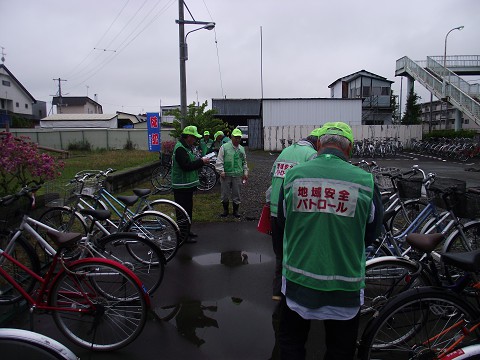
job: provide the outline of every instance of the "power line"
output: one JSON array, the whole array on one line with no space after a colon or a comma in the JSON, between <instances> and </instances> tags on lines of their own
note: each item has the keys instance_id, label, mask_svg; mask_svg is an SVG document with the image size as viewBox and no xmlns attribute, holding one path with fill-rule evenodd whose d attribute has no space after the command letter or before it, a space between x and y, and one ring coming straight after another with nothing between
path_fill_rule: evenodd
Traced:
<instances>
[{"instance_id":1,"label":"power line","mask_svg":"<svg viewBox=\"0 0 480 360\"><path fill-rule=\"evenodd\" d=\"M224 92L222 76L221 68L220 63L219 50L218 45L216 28L214 28L215 42L217 59L219 75L220 84L222 96L221 95L222 99L224 96ZM205 0L202 0L208 14L209 14L210 18L212 21L213 23L213 18L209 10L207 4L206 6Z\"/></svg>"}]
</instances>

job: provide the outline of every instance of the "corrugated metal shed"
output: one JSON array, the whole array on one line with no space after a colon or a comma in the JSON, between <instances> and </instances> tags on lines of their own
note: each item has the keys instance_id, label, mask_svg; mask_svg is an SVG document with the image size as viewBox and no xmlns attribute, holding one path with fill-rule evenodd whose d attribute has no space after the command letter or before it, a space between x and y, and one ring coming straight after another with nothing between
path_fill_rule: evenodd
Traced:
<instances>
[{"instance_id":1,"label":"corrugated metal shed","mask_svg":"<svg viewBox=\"0 0 480 360\"><path fill-rule=\"evenodd\" d=\"M362 99L347 99L325 98L312 98L308 99L263 99L263 127L272 126L307 125L320 126L326 122L335 121L342 121L352 125L361 125L362 109Z\"/></svg>"},{"instance_id":2,"label":"corrugated metal shed","mask_svg":"<svg viewBox=\"0 0 480 360\"><path fill-rule=\"evenodd\" d=\"M229 116L235 116L255 118L261 116L261 106L262 102L261 99L212 99L212 109L216 110L217 112L216 116L220 117Z\"/></svg>"}]
</instances>

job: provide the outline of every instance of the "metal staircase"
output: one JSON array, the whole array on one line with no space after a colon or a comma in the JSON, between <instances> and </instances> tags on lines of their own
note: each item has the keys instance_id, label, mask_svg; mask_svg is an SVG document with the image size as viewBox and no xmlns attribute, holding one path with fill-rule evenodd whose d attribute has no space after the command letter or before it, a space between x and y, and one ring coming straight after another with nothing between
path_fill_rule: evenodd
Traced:
<instances>
[{"instance_id":1,"label":"metal staircase","mask_svg":"<svg viewBox=\"0 0 480 360\"><path fill-rule=\"evenodd\" d=\"M446 68L436 60L443 60L443 57L427 57L426 67L406 57L404 57L396 61L396 76L409 76L417 81L438 98L449 102L480 126L480 86L477 84L472 85L460 78L457 74L450 70L450 68L455 68L454 64L450 64L450 57L447 57ZM468 64L468 68L471 69L469 73L476 73L475 70L480 74L480 57L473 56ZM455 60L462 59L457 56Z\"/></svg>"}]
</instances>

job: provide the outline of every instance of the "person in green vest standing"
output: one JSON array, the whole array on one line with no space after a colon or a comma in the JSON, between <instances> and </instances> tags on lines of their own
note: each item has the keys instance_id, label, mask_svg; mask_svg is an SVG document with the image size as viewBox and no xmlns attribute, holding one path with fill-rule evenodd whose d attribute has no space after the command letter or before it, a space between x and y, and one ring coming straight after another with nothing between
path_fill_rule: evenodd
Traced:
<instances>
[{"instance_id":1,"label":"person in green vest standing","mask_svg":"<svg viewBox=\"0 0 480 360\"><path fill-rule=\"evenodd\" d=\"M204 138L200 140L200 148L202 156L204 156L209 153L213 151L213 149L212 151L214 141L211 138L210 140L210 135L209 131L204 131L203 137Z\"/></svg>"},{"instance_id":2,"label":"person in green vest standing","mask_svg":"<svg viewBox=\"0 0 480 360\"><path fill-rule=\"evenodd\" d=\"M231 141L222 145L219 150L215 166L217 171L220 175L221 191L221 200L224 210L220 217L226 217L229 213L230 196L233 204L233 217L240 218L239 209L241 201L240 189L243 183L247 182L248 176L248 167L244 147L240 144L242 133L240 129L234 129L232 132L232 136Z\"/></svg>"},{"instance_id":3,"label":"person in green vest standing","mask_svg":"<svg viewBox=\"0 0 480 360\"><path fill-rule=\"evenodd\" d=\"M270 192L271 233L273 248L276 262L273 283L273 289L272 300L281 301L281 293L283 246L283 228L278 224L277 219L279 192L283 182L286 172L295 165L303 163L316 157L319 145L318 140L321 133L321 128L315 128L306 139L303 139L284 149L277 158L274 163L271 171L272 181L271 186L268 191Z\"/></svg>"},{"instance_id":4,"label":"person in green vest standing","mask_svg":"<svg viewBox=\"0 0 480 360\"><path fill-rule=\"evenodd\" d=\"M197 159L193 151L194 145L197 139L202 137L197 130L197 126L186 126L183 130L180 138L177 142L173 150L172 182L172 186L175 202L182 206L192 221L193 205L193 194L199 184L198 171L205 164L209 163L209 159L204 157ZM185 242L192 243L197 242L193 238L198 236L190 230L189 238Z\"/></svg>"},{"instance_id":5,"label":"person in green vest standing","mask_svg":"<svg viewBox=\"0 0 480 360\"><path fill-rule=\"evenodd\" d=\"M306 359L305 345L309 332L311 320L324 320L326 353L324 360L353 360L355 356L360 311L365 283L365 246L370 243L380 234L383 214L380 194L371 174L347 162L353 147L353 133L350 126L342 122L325 123L319 141L319 155L313 159L288 170L280 193L278 217L284 221L282 298L280 305L279 345L281 359Z\"/></svg>"}]
</instances>

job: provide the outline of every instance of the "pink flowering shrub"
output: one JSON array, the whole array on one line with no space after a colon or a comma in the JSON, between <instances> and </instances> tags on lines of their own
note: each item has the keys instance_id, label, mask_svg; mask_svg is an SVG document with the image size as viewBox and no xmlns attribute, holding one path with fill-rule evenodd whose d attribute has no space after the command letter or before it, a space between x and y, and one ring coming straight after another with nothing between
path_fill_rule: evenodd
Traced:
<instances>
[{"instance_id":1,"label":"pink flowering shrub","mask_svg":"<svg viewBox=\"0 0 480 360\"><path fill-rule=\"evenodd\" d=\"M34 180L38 182L53 179L61 175L60 170L64 167L64 163L45 153L39 152L37 144L28 141L28 137L15 138L11 133L0 133L0 194L4 195L14 193L27 184L29 181Z\"/></svg>"}]
</instances>

